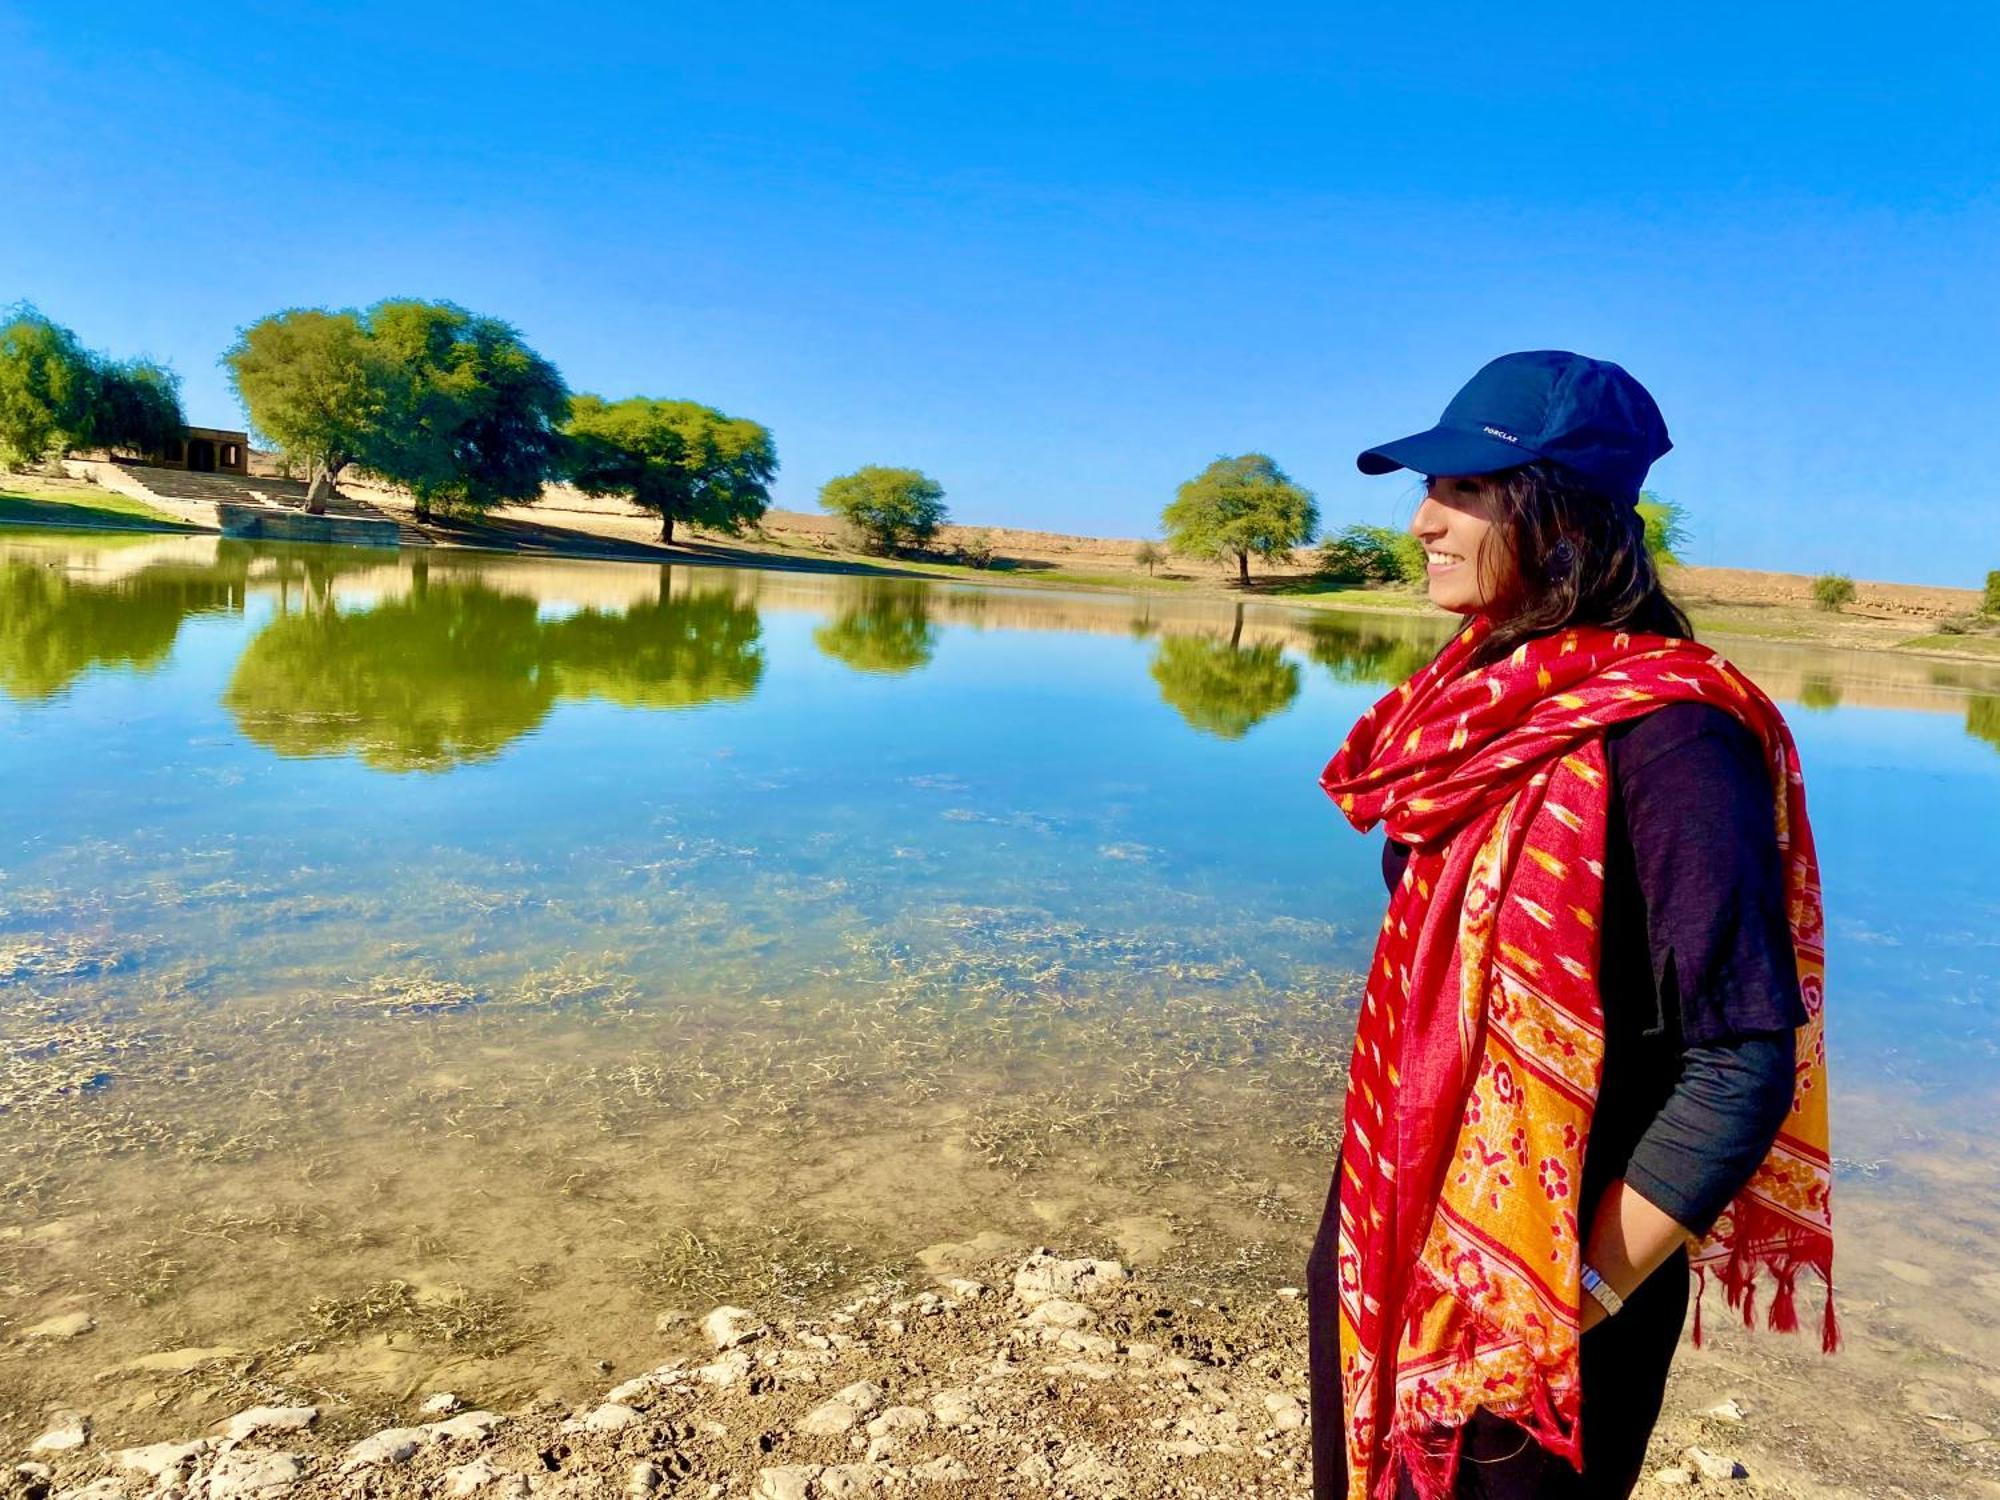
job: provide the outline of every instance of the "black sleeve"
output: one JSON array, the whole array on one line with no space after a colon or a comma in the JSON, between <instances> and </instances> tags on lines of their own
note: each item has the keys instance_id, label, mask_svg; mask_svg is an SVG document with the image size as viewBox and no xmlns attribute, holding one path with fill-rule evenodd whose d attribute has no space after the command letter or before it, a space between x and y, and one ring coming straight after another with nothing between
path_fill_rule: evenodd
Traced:
<instances>
[{"instance_id":1,"label":"black sleeve","mask_svg":"<svg viewBox=\"0 0 2000 1500\"><path fill-rule=\"evenodd\" d=\"M1687 1049L1676 1089L1639 1141L1625 1169L1626 1183L1680 1224L1705 1235L1765 1157L1788 1114L1794 1093L1795 1032L1788 1029Z\"/></svg>"},{"instance_id":2,"label":"black sleeve","mask_svg":"<svg viewBox=\"0 0 2000 1500\"><path fill-rule=\"evenodd\" d=\"M1683 1043L1693 1046L1798 1027L1805 1019L1789 926L1772 782L1759 740L1727 711L1702 703L1673 704L1638 719L1610 745L1614 781L1622 798L1646 919L1654 975L1663 1011L1678 1017Z\"/></svg>"},{"instance_id":3,"label":"black sleeve","mask_svg":"<svg viewBox=\"0 0 2000 1500\"><path fill-rule=\"evenodd\" d=\"M1382 872L1385 886L1392 895L1395 891L1410 857L1410 847L1385 836L1382 857Z\"/></svg>"}]
</instances>

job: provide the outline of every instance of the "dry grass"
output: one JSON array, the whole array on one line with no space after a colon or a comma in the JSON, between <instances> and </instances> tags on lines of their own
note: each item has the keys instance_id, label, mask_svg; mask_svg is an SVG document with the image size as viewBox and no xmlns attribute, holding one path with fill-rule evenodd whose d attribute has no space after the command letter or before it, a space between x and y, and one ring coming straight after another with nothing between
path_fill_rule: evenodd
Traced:
<instances>
[{"instance_id":1,"label":"dry grass","mask_svg":"<svg viewBox=\"0 0 2000 1500\"><path fill-rule=\"evenodd\" d=\"M702 1229L682 1228L662 1237L648 1251L627 1260L635 1281L654 1299L667 1307L704 1308L726 1301L743 1299L754 1305L799 1306L854 1285L873 1264L859 1248L795 1217L756 1227L722 1226Z\"/></svg>"},{"instance_id":2,"label":"dry grass","mask_svg":"<svg viewBox=\"0 0 2000 1500\"><path fill-rule=\"evenodd\" d=\"M357 989L329 996L333 1003L344 1008L380 1014L433 1015L472 1007L484 998L480 991L458 981L438 978L428 967L410 973L373 975Z\"/></svg>"},{"instance_id":3,"label":"dry grass","mask_svg":"<svg viewBox=\"0 0 2000 1500\"><path fill-rule=\"evenodd\" d=\"M425 1295L403 1280L387 1280L349 1296L313 1300L307 1311L308 1333L291 1346L294 1351L334 1342L351 1342L364 1335L390 1331L405 1334L429 1347L482 1357L493 1357L518 1347L535 1333L502 1297L457 1286Z\"/></svg>"}]
</instances>

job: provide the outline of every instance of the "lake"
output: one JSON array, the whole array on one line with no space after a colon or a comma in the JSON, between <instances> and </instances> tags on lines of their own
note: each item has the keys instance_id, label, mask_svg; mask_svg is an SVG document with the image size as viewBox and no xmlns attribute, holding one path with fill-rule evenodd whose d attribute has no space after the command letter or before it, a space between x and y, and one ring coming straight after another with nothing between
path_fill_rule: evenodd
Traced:
<instances>
[{"instance_id":1,"label":"lake","mask_svg":"<svg viewBox=\"0 0 2000 1500\"><path fill-rule=\"evenodd\" d=\"M1316 786L1320 767L1364 706L1427 659L1445 624L1416 617L767 571L18 532L0 536L0 1309L12 1331L76 1309L99 1322L89 1339L0 1354L0 1405L30 1415L123 1359L187 1345L257 1352L260 1378L374 1393L457 1380L491 1403L551 1386L646 1342L660 1314L730 1299L805 1306L931 1244L984 1230L1127 1258L1167 1281L1219 1289L1296 1283L1330 1170L1353 1005L1382 909L1378 837L1355 836ZM2000 1013L2000 669L1889 655L1722 642L1788 713L1804 759L1825 877L1836 1143L1852 1245L1954 1276L1996 1224L1991 1156ZM1914 1237L1899 1222L1955 1181L1947 1219Z\"/></svg>"}]
</instances>

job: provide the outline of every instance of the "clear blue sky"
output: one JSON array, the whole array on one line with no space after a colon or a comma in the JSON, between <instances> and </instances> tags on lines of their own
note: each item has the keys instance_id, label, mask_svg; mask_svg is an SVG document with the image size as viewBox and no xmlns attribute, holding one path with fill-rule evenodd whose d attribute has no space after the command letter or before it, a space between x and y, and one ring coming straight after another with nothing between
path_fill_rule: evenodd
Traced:
<instances>
[{"instance_id":1,"label":"clear blue sky","mask_svg":"<svg viewBox=\"0 0 2000 1500\"><path fill-rule=\"evenodd\" d=\"M957 519L1095 533L1148 533L1176 484L1218 454L1265 449L1318 493L1327 520L1406 521L1410 487L1353 471L1355 450L1427 424L1479 362L1509 348L1568 347L1621 361L1656 392L1678 443L1653 480L1692 512L1695 561L1972 585L2000 561L2000 14L1990 0L1855 9L1817 5L1321 5L799 4L60 3L0 0L0 302L26 296L99 348L166 358L182 375L193 421L239 420L215 358L239 325L286 305L362 305L389 294L443 297L513 320L579 390L695 397L771 425L782 457L779 503L809 508L823 480L866 461L919 465L943 481Z\"/></svg>"}]
</instances>

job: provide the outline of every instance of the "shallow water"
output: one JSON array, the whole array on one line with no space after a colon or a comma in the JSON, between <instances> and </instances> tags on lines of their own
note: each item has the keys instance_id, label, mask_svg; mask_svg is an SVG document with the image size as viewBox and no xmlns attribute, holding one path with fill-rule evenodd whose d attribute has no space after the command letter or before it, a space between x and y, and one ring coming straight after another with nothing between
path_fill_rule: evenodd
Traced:
<instances>
[{"instance_id":1,"label":"shallow water","mask_svg":"<svg viewBox=\"0 0 2000 1500\"><path fill-rule=\"evenodd\" d=\"M0 1403L24 1411L139 1353L189 1345L244 1350L228 1379L388 1395L451 1378L499 1402L644 1344L659 1313L727 1296L804 1302L933 1242L985 1230L1116 1252L1199 1284L1294 1281L1327 1178L1355 985L1382 910L1377 839L1353 835L1316 788L1317 771L1356 715L1442 639L1434 621L775 572L16 533L0 553L0 1280L10 1332L79 1308L99 1321L88 1337L0 1354ZM1726 649L1784 705L1803 751L1827 886L1835 1087L1866 1103L1835 1121L1848 1178L1870 1190L1945 1127L1989 1139L2000 1028L2000 671L1874 654L1732 644Z\"/></svg>"}]
</instances>

